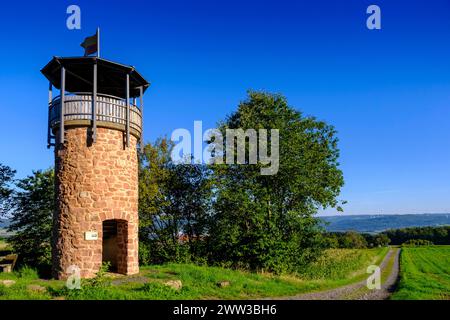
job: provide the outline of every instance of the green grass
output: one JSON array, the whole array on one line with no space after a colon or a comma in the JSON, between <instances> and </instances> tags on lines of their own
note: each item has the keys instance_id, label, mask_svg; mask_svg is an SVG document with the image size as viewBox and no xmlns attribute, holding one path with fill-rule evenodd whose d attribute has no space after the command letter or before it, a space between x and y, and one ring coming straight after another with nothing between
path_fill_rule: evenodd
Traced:
<instances>
[{"instance_id":1,"label":"green grass","mask_svg":"<svg viewBox=\"0 0 450 320\"><path fill-rule=\"evenodd\" d=\"M388 251L387 246L382 248L368 249L333 249L327 250L323 256L316 262L301 270L301 274L299 275L302 279L309 280L325 279L330 280L339 280L352 279L357 276L366 274L367 265L380 263Z\"/></svg>"},{"instance_id":2,"label":"green grass","mask_svg":"<svg viewBox=\"0 0 450 320\"><path fill-rule=\"evenodd\" d=\"M27 286L35 284L42 285L43 281L39 279L37 272L33 269L27 268L25 267L18 271L11 273L0 273L0 280L7 279L17 281L14 285L10 287L6 287L0 284L0 299L21 300L34 300L51 299L52 297L48 291L43 293L31 291L27 289ZM59 281L45 281L49 283L56 283Z\"/></svg>"},{"instance_id":3,"label":"green grass","mask_svg":"<svg viewBox=\"0 0 450 320\"><path fill-rule=\"evenodd\" d=\"M403 247L401 254L400 273L400 280L398 290L393 294L392 299L402 300L429 299L450 299L450 246L428 246L424 247Z\"/></svg>"},{"instance_id":4,"label":"green grass","mask_svg":"<svg viewBox=\"0 0 450 320\"><path fill-rule=\"evenodd\" d=\"M280 276L264 273L254 273L217 267L200 266L191 264L170 264L141 267L140 275L127 277L107 278L94 286L91 281L82 280L82 290L67 290L63 281L39 279L33 270L25 270L8 274L0 274L0 279L11 279L18 282L9 288L0 285L0 299L51 299L55 298L74 299L241 299L295 295L301 293L328 289L358 281L366 277L366 266L373 263L379 263L387 252L387 248L376 249L344 249L328 250L320 260L309 267L304 269L301 275L284 275ZM183 289L177 291L163 284L169 280L182 280ZM25 287L30 284L38 284L47 288L45 293L33 293ZM230 281L230 286L220 288L216 285L220 281Z\"/></svg>"}]
</instances>

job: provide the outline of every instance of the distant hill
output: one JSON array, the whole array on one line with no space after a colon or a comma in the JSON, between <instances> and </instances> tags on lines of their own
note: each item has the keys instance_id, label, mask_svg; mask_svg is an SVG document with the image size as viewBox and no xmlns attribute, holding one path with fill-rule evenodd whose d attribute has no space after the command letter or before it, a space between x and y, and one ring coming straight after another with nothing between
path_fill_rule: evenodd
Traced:
<instances>
[{"instance_id":1,"label":"distant hill","mask_svg":"<svg viewBox=\"0 0 450 320\"><path fill-rule=\"evenodd\" d=\"M0 220L0 238L6 237L10 235L12 235L11 234L7 232L7 228L9 225L9 220L1 219Z\"/></svg>"},{"instance_id":2,"label":"distant hill","mask_svg":"<svg viewBox=\"0 0 450 320\"><path fill-rule=\"evenodd\" d=\"M390 229L394 229L410 227L437 226L450 225L450 213L445 214L416 214L394 215L367 215L337 216L321 217L322 220L329 223L328 225L324 225L327 231L345 231L354 230L359 232L376 233Z\"/></svg>"},{"instance_id":3,"label":"distant hill","mask_svg":"<svg viewBox=\"0 0 450 320\"><path fill-rule=\"evenodd\" d=\"M450 213L444 214L416 214L394 215L350 215L320 217L324 222L324 226L327 231L338 232L343 232L351 230L367 233L376 233L391 229L396 229L410 227L439 226L450 225ZM0 237L6 237L12 234L6 231L10 221L0 219Z\"/></svg>"}]
</instances>

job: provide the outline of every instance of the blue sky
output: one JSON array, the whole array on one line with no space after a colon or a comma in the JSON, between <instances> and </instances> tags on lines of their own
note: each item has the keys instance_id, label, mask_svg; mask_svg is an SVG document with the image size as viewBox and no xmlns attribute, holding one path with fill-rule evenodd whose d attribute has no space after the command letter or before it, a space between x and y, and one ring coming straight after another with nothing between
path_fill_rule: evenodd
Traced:
<instances>
[{"instance_id":1,"label":"blue sky","mask_svg":"<svg viewBox=\"0 0 450 320\"><path fill-rule=\"evenodd\" d=\"M18 178L30 174L32 170L53 166L53 151L46 149L46 125L47 81L38 71L54 56L74 56L83 54L80 44L85 37L94 33L97 26L101 27L101 49L103 57L135 66L152 84L145 97L145 140L153 140L178 128L193 129L193 120L202 120L205 128L214 127L216 122L234 110L250 88L282 93L287 97L290 104L308 115L313 115L334 125L339 132L342 168L346 183L340 197L349 201L344 210L348 214L450 212L450 4L448 0L381 1L377 0L301 1L290 2L282 1L92 1L3 2L0 16L0 35L2 40L0 86L2 116L0 120L0 162L18 169ZM371 4L380 5L382 17L382 30L366 29L366 8ZM81 7L81 30L67 30L66 25L66 7L75 3Z\"/></svg>"}]
</instances>

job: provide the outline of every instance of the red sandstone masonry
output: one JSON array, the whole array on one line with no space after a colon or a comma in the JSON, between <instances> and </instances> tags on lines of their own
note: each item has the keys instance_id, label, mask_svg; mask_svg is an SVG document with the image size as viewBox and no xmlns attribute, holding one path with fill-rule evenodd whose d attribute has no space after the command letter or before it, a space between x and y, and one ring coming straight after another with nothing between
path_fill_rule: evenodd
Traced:
<instances>
[{"instance_id":1,"label":"red sandstone masonry","mask_svg":"<svg viewBox=\"0 0 450 320\"><path fill-rule=\"evenodd\" d=\"M135 274L139 272L138 259L138 165L136 144L138 139L130 134L130 144L129 148L124 148L124 133L117 130L102 128L97 128L97 141L89 146L88 142L88 128L84 127L66 128L66 142L63 148L59 144L55 149L56 189L56 210L54 214L53 275L60 280L68 277L66 270L71 264L79 267L83 278L93 277L100 268L102 261L102 222L111 219L117 219L118 272L125 274ZM98 231L98 240L85 240L84 235L86 231Z\"/></svg>"}]
</instances>

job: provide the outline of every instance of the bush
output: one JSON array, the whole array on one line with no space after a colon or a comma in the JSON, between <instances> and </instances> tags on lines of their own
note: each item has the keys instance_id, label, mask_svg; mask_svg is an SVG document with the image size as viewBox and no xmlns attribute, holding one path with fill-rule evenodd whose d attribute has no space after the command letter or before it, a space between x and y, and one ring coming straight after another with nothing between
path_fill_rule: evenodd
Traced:
<instances>
[{"instance_id":1,"label":"bush","mask_svg":"<svg viewBox=\"0 0 450 320\"><path fill-rule=\"evenodd\" d=\"M402 246L413 246L411 247L420 246L428 246L433 245L433 242L429 241L430 240L414 239L410 239L402 244Z\"/></svg>"},{"instance_id":2,"label":"bush","mask_svg":"<svg viewBox=\"0 0 450 320\"><path fill-rule=\"evenodd\" d=\"M385 234L363 234L364 238L365 238L368 245L368 247L372 248L377 247L383 247L389 245L390 241L391 241L387 235Z\"/></svg>"},{"instance_id":3,"label":"bush","mask_svg":"<svg viewBox=\"0 0 450 320\"><path fill-rule=\"evenodd\" d=\"M28 266L24 266L18 270L17 273L18 277L29 280L32 280L39 279L39 275L37 270Z\"/></svg>"}]
</instances>

